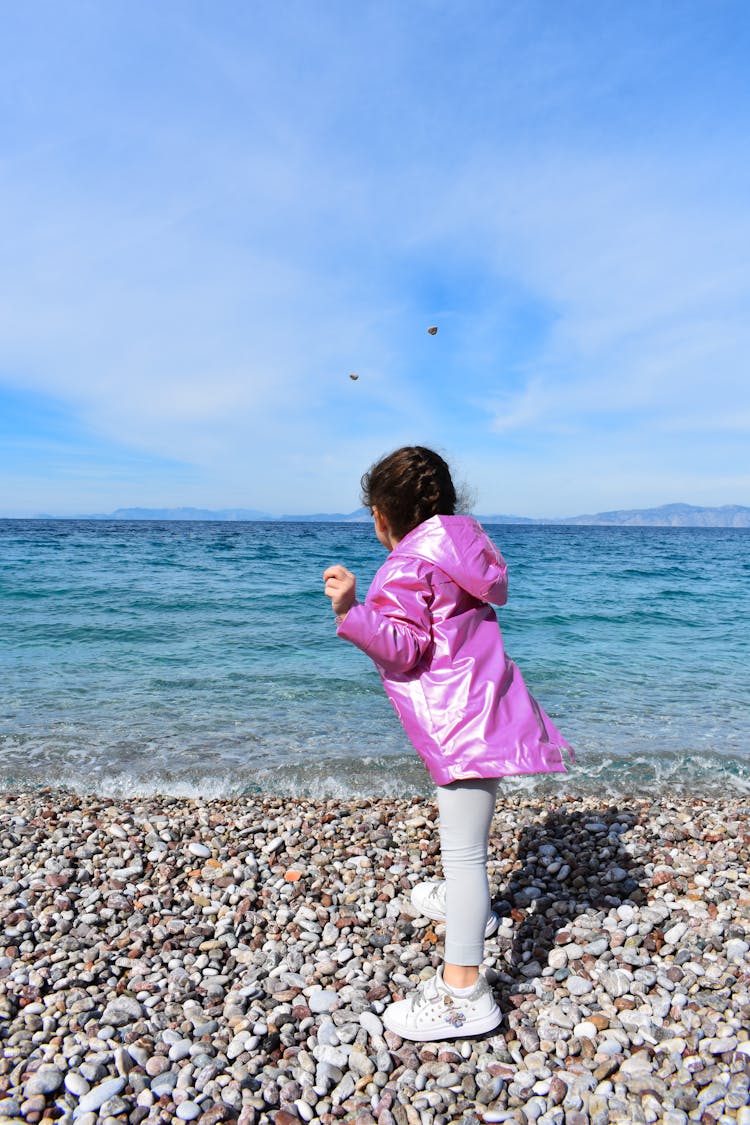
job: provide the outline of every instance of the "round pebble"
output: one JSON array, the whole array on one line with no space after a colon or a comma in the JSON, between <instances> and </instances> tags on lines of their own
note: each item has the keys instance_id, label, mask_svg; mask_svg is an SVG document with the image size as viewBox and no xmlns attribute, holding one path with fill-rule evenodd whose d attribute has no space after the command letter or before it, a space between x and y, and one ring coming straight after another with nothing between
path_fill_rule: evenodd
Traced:
<instances>
[{"instance_id":1,"label":"round pebble","mask_svg":"<svg viewBox=\"0 0 750 1125\"><path fill-rule=\"evenodd\" d=\"M176 1110L176 1115L179 1120L186 1121L191 1121L199 1117L202 1111L200 1105L190 1100L180 1103Z\"/></svg>"},{"instance_id":2,"label":"round pebble","mask_svg":"<svg viewBox=\"0 0 750 1125\"><path fill-rule=\"evenodd\" d=\"M80 1073L71 1070L67 1072L64 1078L64 1084L69 1093L79 1098L90 1091L90 1084Z\"/></svg>"}]
</instances>

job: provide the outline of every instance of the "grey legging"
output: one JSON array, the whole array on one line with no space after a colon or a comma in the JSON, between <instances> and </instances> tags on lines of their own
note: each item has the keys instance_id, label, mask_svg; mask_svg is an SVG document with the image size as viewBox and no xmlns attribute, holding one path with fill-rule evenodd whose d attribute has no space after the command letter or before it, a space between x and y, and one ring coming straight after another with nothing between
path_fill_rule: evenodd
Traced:
<instances>
[{"instance_id":1,"label":"grey legging","mask_svg":"<svg viewBox=\"0 0 750 1125\"><path fill-rule=\"evenodd\" d=\"M484 952L484 934L491 903L487 873L487 854L489 830L494 812L499 778L462 780L437 788L442 861L446 884L446 925L445 960L452 964L469 966L482 964Z\"/></svg>"}]
</instances>

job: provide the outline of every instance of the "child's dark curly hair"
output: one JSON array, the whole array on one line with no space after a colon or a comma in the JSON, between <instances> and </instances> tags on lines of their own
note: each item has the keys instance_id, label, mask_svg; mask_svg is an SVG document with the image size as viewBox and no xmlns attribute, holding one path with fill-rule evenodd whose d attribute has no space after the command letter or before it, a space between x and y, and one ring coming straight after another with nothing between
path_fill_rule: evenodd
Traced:
<instances>
[{"instance_id":1,"label":"child's dark curly hair","mask_svg":"<svg viewBox=\"0 0 750 1125\"><path fill-rule=\"evenodd\" d=\"M453 515L456 509L457 496L448 465L440 455L427 448L419 446L407 446L399 449L378 461L361 478L362 500L368 508L377 507L387 519L396 538L400 539L422 522L435 515Z\"/></svg>"}]
</instances>

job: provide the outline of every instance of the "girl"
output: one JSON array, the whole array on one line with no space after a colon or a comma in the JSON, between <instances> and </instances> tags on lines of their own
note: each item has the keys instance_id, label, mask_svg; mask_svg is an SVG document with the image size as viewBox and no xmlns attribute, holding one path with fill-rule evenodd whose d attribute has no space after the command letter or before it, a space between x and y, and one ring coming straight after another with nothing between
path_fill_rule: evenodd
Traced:
<instances>
[{"instance_id":1,"label":"girl","mask_svg":"<svg viewBox=\"0 0 750 1125\"><path fill-rule=\"evenodd\" d=\"M409 998L390 1004L383 1015L385 1026L405 1039L422 1041L474 1036L494 1030L502 1016L480 968L485 938L497 929L497 917L491 912L487 870L487 844L500 776L565 770L561 749L572 750L528 691L517 667L507 658L492 604L503 605L507 596L507 566L476 520L455 513L456 493L447 464L437 453L420 446L401 448L375 464L362 479L363 503L371 509L377 538L390 553L374 579L364 604L357 602L355 575L339 564L324 571L326 596L330 597L340 636L372 657L394 709L437 786L442 862L446 882L418 884L411 900L424 915L446 923L445 960L435 977L421 984Z\"/></svg>"}]
</instances>

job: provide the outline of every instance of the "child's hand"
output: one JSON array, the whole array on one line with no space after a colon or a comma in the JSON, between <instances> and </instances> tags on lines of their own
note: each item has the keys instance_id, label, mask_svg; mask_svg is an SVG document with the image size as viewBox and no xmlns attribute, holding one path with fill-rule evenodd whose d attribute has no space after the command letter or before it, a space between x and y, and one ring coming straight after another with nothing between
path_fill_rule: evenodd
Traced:
<instances>
[{"instance_id":1,"label":"child's hand","mask_svg":"<svg viewBox=\"0 0 750 1125\"><path fill-rule=\"evenodd\" d=\"M335 565L328 568L323 575L325 583L325 593L331 600L333 612L339 617L345 615L356 601L356 577L344 567L339 565Z\"/></svg>"}]
</instances>

